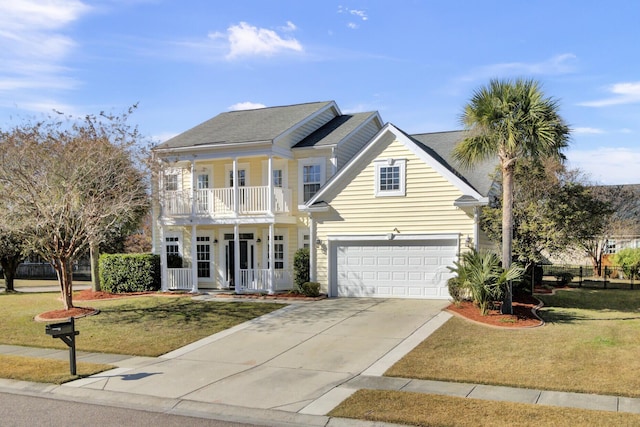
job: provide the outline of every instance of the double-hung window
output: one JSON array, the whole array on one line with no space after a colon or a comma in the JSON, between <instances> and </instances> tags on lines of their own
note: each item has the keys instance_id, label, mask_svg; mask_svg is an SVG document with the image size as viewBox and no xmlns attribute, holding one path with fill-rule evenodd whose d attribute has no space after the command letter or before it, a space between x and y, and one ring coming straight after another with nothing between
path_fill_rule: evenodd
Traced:
<instances>
[{"instance_id":1,"label":"double-hung window","mask_svg":"<svg viewBox=\"0 0 640 427\"><path fill-rule=\"evenodd\" d=\"M406 159L387 159L375 161L375 197L396 196L404 196L406 187Z\"/></svg>"},{"instance_id":2,"label":"double-hung window","mask_svg":"<svg viewBox=\"0 0 640 427\"><path fill-rule=\"evenodd\" d=\"M303 199L305 203L320 189L321 183L321 166L317 164L303 166Z\"/></svg>"}]
</instances>

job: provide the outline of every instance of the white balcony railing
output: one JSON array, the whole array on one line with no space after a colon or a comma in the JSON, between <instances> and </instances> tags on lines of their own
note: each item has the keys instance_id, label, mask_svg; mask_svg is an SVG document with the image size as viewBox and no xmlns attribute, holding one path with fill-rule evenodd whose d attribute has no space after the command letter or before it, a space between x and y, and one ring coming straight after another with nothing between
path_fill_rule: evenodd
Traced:
<instances>
[{"instance_id":1,"label":"white balcony railing","mask_svg":"<svg viewBox=\"0 0 640 427\"><path fill-rule=\"evenodd\" d=\"M188 191L171 191L165 192L163 200L163 210L166 216L187 216L193 214L204 216L233 216L236 212L236 205L234 201L234 188L217 188L215 189L201 189L194 192ZM256 186L254 187L238 187L237 215L245 215L265 214L269 212L269 186ZM291 190L278 187L274 187L273 208L273 213L285 213L291 211Z\"/></svg>"}]
</instances>

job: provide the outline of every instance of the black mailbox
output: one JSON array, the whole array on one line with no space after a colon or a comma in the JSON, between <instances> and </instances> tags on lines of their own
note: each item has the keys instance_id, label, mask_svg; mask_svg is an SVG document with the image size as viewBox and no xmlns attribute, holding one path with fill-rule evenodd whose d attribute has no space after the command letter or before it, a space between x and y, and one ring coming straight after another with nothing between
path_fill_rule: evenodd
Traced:
<instances>
[{"instance_id":1,"label":"black mailbox","mask_svg":"<svg viewBox=\"0 0 640 427\"><path fill-rule=\"evenodd\" d=\"M69 349L70 365L70 369L71 375L76 375L76 361L75 340L75 336L80 334L75 329L74 318L70 318L68 322L64 322L52 324L47 324L45 327L45 332L53 338L59 338L68 345Z\"/></svg>"},{"instance_id":2,"label":"black mailbox","mask_svg":"<svg viewBox=\"0 0 640 427\"><path fill-rule=\"evenodd\" d=\"M55 338L61 337L63 335L78 335L74 329L74 322L68 321L70 322L65 322L45 325L47 326L45 330L47 334Z\"/></svg>"}]
</instances>

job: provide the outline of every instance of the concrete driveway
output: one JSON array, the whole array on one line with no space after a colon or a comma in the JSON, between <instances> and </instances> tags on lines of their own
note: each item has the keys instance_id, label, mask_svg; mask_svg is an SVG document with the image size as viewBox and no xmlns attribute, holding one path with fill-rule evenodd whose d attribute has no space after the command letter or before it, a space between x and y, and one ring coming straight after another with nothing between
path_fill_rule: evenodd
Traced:
<instances>
[{"instance_id":1,"label":"concrete driveway","mask_svg":"<svg viewBox=\"0 0 640 427\"><path fill-rule=\"evenodd\" d=\"M381 370L394 360L394 351L396 360L418 343L415 339L407 346L407 340L437 315L448 301L418 300L339 298L291 305L278 311L214 335L158 358L141 358L130 368L122 368L77 381L76 387L209 403L213 403L261 409L275 409L292 412L311 413L314 402L332 390L366 370L376 366ZM388 361L381 366L382 359Z\"/></svg>"}]
</instances>

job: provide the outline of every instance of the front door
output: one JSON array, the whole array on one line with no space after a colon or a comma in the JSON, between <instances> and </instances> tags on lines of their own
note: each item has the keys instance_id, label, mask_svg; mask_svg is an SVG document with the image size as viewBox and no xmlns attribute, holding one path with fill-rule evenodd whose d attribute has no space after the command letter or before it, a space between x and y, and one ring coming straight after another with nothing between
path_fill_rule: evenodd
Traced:
<instances>
[{"instance_id":1,"label":"front door","mask_svg":"<svg viewBox=\"0 0 640 427\"><path fill-rule=\"evenodd\" d=\"M226 279L229 287L234 288L237 281L249 276L249 270L254 268L254 248L252 243L253 239L253 233L240 233L239 248L239 260L240 278L235 278L235 242L233 239L233 234L225 234L225 240L227 241L226 250Z\"/></svg>"}]
</instances>

